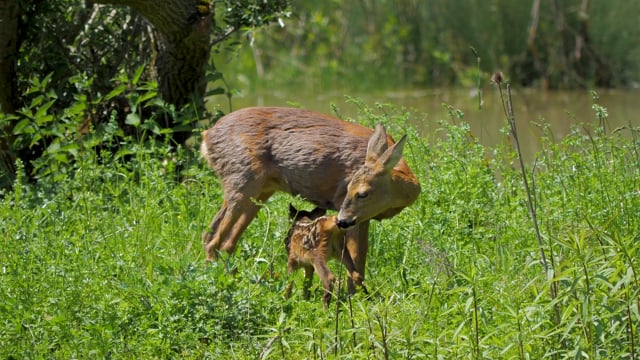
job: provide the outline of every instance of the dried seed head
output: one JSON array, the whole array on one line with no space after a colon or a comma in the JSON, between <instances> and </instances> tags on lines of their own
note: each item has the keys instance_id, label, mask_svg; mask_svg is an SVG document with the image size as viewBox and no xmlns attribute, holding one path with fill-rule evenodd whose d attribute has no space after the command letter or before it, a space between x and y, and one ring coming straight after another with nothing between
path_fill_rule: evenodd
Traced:
<instances>
[{"instance_id":1,"label":"dried seed head","mask_svg":"<svg viewBox=\"0 0 640 360\"><path fill-rule=\"evenodd\" d=\"M498 71L493 74L491 78L491 82L498 84L498 85L502 83L503 79L503 73Z\"/></svg>"}]
</instances>

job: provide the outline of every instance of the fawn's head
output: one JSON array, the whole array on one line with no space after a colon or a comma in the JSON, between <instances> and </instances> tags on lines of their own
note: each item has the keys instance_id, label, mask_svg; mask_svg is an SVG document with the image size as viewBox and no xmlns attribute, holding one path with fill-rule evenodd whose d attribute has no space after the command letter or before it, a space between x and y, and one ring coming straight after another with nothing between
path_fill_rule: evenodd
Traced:
<instances>
[{"instance_id":1,"label":"fawn's head","mask_svg":"<svg viewBox=\"0 0 640 360\"><path fill-rule=\"evenodd\" d=\"M293 220L294 223L301 220L307 220L311 221L326 214L326 209L324 209L317 207L310 211L300 210L296 209L292 204L289 204L289 219Z\"/></svg>"},{"instance_id":2,"label":"fawn's head","mask_svg":"<svg viewBox=\"0 0 640 360\"><path fill-rule=\"evenodd\" d=\"M317 207L310 211L300 210L296 209L291 203L289 206L289 217L293 222L285 239L285 245L289 253L291 244L291 240L296 230L300 231L301 225L310 223L326 214L326 209L324 209Z\"/></svg>"}]
</instances>

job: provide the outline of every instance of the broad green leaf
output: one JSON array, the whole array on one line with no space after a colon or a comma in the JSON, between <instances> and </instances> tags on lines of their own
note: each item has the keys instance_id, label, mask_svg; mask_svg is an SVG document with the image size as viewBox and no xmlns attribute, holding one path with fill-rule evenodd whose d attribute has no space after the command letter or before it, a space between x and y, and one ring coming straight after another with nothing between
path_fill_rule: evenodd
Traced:
<instances>
[{"instance_id":1,"label":"broad green leaf","mask_svg":"<svg viewBox=\"0 0 640 360\"><path fill-rule=\"evenodd\" d=\"M25 118L21 120L14 126L13 133L14 134L18 134L27 133L25 130L28 128L31 122L30 119Z\"/></svg>"},{"instance_id":2,"label":"broad green leaf","mask_svg":"<svg viewBox=\"0 0 640 360\"><path fill-rule=\"evenodd\" d=\"M142 74L145 68L144 66L139 66L136 70L136 71L133 77L132 82L133 85L137 85Z\"/></svg>"},{"instance_id":3,"label":"broad green leaf","mask_svg":"<svg viewBox=\"0 0 640 360\"><path fill-rule=\"evenodd\" d=\"M144 102L157 96L157 92L153 91L150 91L145 93L137 99L136 100L135 104L138 105Z\"/></svg>"},{"instance_id":4,"label":"broad green leaf","mask_svg":"<svg viewBox=\"0 0 640 360\"><path fill-rule=\"evenodd\" d=\"M135 126L135 127L139 126L141 121L140 120L139 116L135 113L131 113L127 115L125 120L125 124Z\"/></svg>"},{"instance_id":5,"label":"broad green leaf","mask_svg":"<svg viewBox=\"0 0 640 360\"><path fill-rule=\"evenodd\" d=\"M225 89L221 87L217 87L215 88L210 90L204 95L207 96L211 96L225 94Z\"/></svg>"},{"instance_id":6,"label":"broad green leaf","mask_svg":"<svg viewBox=\"0 0 640 360\"><path fill-rule=\"evenodd\" d=\"M50 122L54 120L54 116L52 115L43 115L45 116L39 115L41 116L37 116L36 119L37 125L42 125L46 123Z\"/></svg>"},{"instance_id":7,"label":"broad green leaf","mask_svg":"<svg viewBox=\"0 0 640 360\"><path fill-rule=\"evenodd\" d=\"M120 84L111 91L105 96L105 100L109 100L121 94L126 90L127 86L124 84Z\"/></svg>"},{"instance_id":8,"label":"broad green leaf","mask_svg":"<svg viewBox=\"0 0 640 360\"><path fill-rule=\"evenodd\" d=\"M60 151L61 147L59 141L54 141L48 146L46 150L48 154L49 153L52 154L57 152Z\"/></svg>"}]
</instances>

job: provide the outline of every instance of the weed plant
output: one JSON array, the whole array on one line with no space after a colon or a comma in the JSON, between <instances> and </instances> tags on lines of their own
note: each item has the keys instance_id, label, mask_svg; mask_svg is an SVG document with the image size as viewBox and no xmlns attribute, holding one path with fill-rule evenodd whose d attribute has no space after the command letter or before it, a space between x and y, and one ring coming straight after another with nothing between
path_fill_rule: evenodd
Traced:
<instances>
[{"instance_id":1,"label":"weed plant","mask_svg":"<svg viewBox=\"0 0 640 360\"><path fill-rule=\"evenodd\" d=\"M578 126L564 139L556 142L546 126L541 150L525 172L531 186L545 252L554 270L546 274L531 220L519 165L506 129L504 145L491 149L479 145L459 111L455 123L443 121L437 133L425 138L406 125L413 113L380 104L370 107L353 100L361 114L356 121L369 125L383 121L393 135L410 134L404 155L421 182L423 191L416 203L391 220L372 224L366 282L371 295L345 296L344 285L329 311L322 310L322 289L316 280L311 301L302 300L302 273L296 273L294 295L288 300L282 295L288 282L286 253L283 242L288 227L287 202L307 208L311 205L283 194L272 197L244 234L237 252L214 263L206 262L199 236L222 199L219 182L190 149L174 148L161 143L125 143L128 156L115 156L92 147L78 147L66 169L29 184L21 163L12 189L0 197L0 358L102 358L373 359L467 359L633 359L639 357L640 260L640 146L637 130L631 127L605 132L606 110L600 124ZM345 280L345 271L334 262L336 276ZM554 297L549 293L554 283L558 290Z\"/></svg>"}]
</instances>

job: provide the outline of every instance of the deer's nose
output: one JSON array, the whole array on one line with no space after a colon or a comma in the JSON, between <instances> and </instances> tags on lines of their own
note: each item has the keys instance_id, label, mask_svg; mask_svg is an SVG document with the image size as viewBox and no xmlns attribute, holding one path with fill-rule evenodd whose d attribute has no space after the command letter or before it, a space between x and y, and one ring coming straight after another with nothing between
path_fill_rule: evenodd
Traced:
<instances>
[{"instance_id":1,"label":"deer's nose","mask_svg":"<svg viewBox=\"0 0 640 360\"><path fill-rule=\"evenodd\" d=\"M356 221L354 219L350 220L342 219L338 219L336 222L338 227L342 229L347 229L355 225Z\"/></svg>"}]
</instances>

